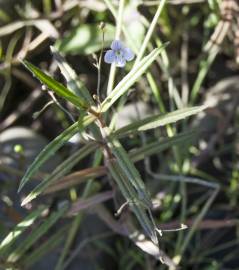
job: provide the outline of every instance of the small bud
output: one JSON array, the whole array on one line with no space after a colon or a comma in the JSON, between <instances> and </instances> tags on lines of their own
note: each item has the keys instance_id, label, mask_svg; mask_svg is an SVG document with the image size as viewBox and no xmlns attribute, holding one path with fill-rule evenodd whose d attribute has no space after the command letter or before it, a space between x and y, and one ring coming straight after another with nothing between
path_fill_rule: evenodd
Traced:
<instances>
[{"instance_id":1,"label":"small bud","mask_svg":"<svg viewBox=\"0 0 239 270\"><path fill-rule=\"evenodd\" d=\"M99 97L95 94L94 93L93 98L97 103L100 103L100 101Z\"/></svg>"}]
</instances>

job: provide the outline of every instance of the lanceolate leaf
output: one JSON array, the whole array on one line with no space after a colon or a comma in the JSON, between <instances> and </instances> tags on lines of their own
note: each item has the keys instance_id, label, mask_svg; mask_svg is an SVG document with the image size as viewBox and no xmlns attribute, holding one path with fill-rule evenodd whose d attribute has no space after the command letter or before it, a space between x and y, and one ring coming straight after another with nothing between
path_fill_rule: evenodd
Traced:
<instances>
[{"instance_id":1,"label":"lanceolate leaf","mask_svg":"<svg viewBox=\"0 0 239 270\"><path fill-rule=\"evenodd\" d=\"M112 160L108 161L108 167L113 177L126 200L129 204L130 207L136 216L140 224L146 233L156 245L158 242L155 225L153 221L147 216L145 207L144 207L142 203L138 198L136 191L132 188L131 183L128 178L124 171L121 168L116 161L117 160Z\"/></svg>"},{"instance_id":2,"label":"lanceolate leaf","mask_svg":"<svg viewBox=\"0 0 239 270\"><path fill-rule=\"evenodd\" d=\"M106 128L105 127L105 131L108 135L107 139L109 147L117 161L118 161L119 165L126 175L129 180L132 187L134 187L137 192L139 198L148 206L146 207L151 207L151 201L148 194L147 193L145 185L139 173L135 167L133 163L128 156L126 152L118 140L114 138L111 138L110 133L110 131Z\"/></svg>"},{"instance_id":3,"label":"lanceolate leaf","mask_svg":"<svg viewBox=\"0 0 239 270\"><path fill-rule=\"evenodd\" d=\"M36 78L40 80L43 84L56 93L56 94L70 102L80 109L85 109L86 111L89 107L89 104L80 97L74 94L63 85L52 78L36 67L32 64L27 61L23 61L23 63L26 67L26 68L30 70Z\"/></svg>"},{"instance_id":4,"label":"lanceolate leaf","mask_svg":"<svg viewBox=\"0 0 239 270\"><path fill-rule=\"evenodd\" d=\"M57 211L52 213L50 217L45 220L43 224L42 224L33 230L31 234L29 234L27 238L21 242L17 248L8 256L7 262L13 262L13 263L20 259L31 246L36 243L37 240L41 237L56 223L59 218L63 216L68 208L66 205L62 207Z\"/></svg>"},{"instance_id":5,"label":"lanceolate leaf","mask_svg":"<svg viewBox=\"0 0 239 270\"><path fill-rule=\"evenodd\" d=\"M36 210L34 211L25 218L19 223L16 226L2 241L0 245L0 255L5 254L9 249L12 245L25 230L27 230L42 213L46 208L47 207L41 206Z\"/></svg>"},{"instance_id":6,"label":"lanceolate leaf","mask_svg":"<svg viewBox=\"0 0 239 270\"><path fill-rule=\"evenodd\" d=\"M80 130L84 129L87 126L94 121L94 117L92 116L84 116L81 122L77 122L75 123L64 131L50 143L42 150L28 169L26 173L22 179L20 185L19 189L20 191L23 187L45 162L63 145L74 135Z\"/></svg>"},{"instance_id":7,"label":"lanceolate leaf","mask_svg":"<svg viewBox=\"0 0 239 270\"><path fill-rule=\"evenodd\" d=\"M113 133L113 136L120 137L122 137L130 133L152 129L169 124L173 123L186 118L192 115L196 114L200 112L206 108L205 106L196 106L194 107L186 108L174 111L166 114L162 114L151 116L141 120L137 121L122 128L121 128Z\"/></svg>"},{"instance_id":8,"label":"lanceolate leaf","mask_svg":"<svg viewBox=\"0 0 239 270\"><path fill-rule=\"evenodd\" d=\"M190 131L173 136L175 137L166 138L149 143L142 147L129 152L129 157L133 162L137 162L151 155L159 153L170 147L182 143L186 141L191 143L192 141L197 135L196 131ZM81 171L70 174L56 182L55 184L47 188L47 190L43 193L47 194L56 192L62 190L67 189L73 186L78 185L90 178L93 179L104 175L108 172L104 166L99 166L99 167L81 170Z\"/></svg>"},{"instance_id":9,"label":"lanceolate leaf","mask_svg":"<svg viewBox=\"0 0 239 270\"><path fill-rule=\"evenodd\" d=\"M170 123L173 123L177 121L185 118L198 113L205 109L207 107L203 106L197 106L195 107L187 108L176 111L169 113L164 116L155 117L150 120L149 122L142 125L137 129L141 131L145 130L157 128L157 127L166 125Z\"/></svg>"},{"instance_id":10,"label":"lanceolate leaf","mask_svg":"<svg viewBox=\"0 0 239 270\"><path fill-rule=\"evenodd\" d=\"M78 124L79 123L74 123L73 125L68 128L57 137L42 150L28 169L26 173L23 177L20 183L19 189L20 191L23 187L38 170L44 163L46 161L66 142L74 135L76 134L79 129Z\"/></svg>"},{"instance_id":11,"label":"lanceolate leaf","mask_svg":"<svg viewBox=\"0 0 239 270\"><path fill-rule=\"evenodd\" d=\"M150 54L145 57L127 74L118 84L113 90L107 97L102 104L102 112L106 112L121 96L127 92L127 91L147 69L160 53L162 51L162 47L160 48L154 49Z\"/></svg>"},{"instance_id":12,"label":"lanceolate leaf","mask_svg":"<svg viewBox=\"0 0 239 270\"><path fill-rule=\"evenodd\" d=\"M89 103L93 103L92 97L91 96L88 90L82 82L80 81L79 80L75 72L71 67L66 61L64 57L53 47L51 45L51 50L61 72L65 79L67 83L67 87L71 90L78 96L79 96L87 102Z\"/></svg>"},{"instance_id":13,"label":"lanceolate leaf","mask_svg":"<svg viewBox=\"0 0 239 270\"><path fill-rule=\"evenodd\" d=\"M47 187L57 181L62 176L69 172L77 163L91 152L97 148L97 144L95 142L91 142L86 145L77 151L67 159L58 166L55 169L51 174L47 177L36 187L30 193L23 201L21 205L23 206L24 205L28 203L34 199L44 191L45 191Z\"/></svg>"},{"instance_id":14,"label":"lanceolate leaf","mask_svg":"<svg viewBox=\"0 0 239 270\"><path fill-rule=\"evenodd\" d=\"M136 162L144 159L144 158L149 156L155 154L159 153L170 147L173 147L174 145L182 143L186 141L190 141L191 142L197 135L196 131L194 130L192 131L188 131L184 133L179 134L172 137L161 139L157 141L152 142L145 145L140 148L134 150L129 153L129 157L131 158L133 162Z\"/></svg>"}]
</instances>

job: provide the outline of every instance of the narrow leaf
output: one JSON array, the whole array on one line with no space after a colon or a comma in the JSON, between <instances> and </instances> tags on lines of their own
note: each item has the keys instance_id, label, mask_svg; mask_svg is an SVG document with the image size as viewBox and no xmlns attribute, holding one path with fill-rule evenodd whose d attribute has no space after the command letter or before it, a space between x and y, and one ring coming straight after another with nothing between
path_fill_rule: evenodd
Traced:
<instances>
[{"instance_id":1,"label":"narrow leaf","mask_svg":"<svg viewBox=\"0 0 239 270\"><path fill-rule=\"evenodd\" d=\"M64 131L58 136L42 150L33 162L22 179L20 184L19 191L23 188L23 187L45 162L63 145L74 135L80 130L78 129L83 129L88 125L93 122L95 118L92 116L85 116L80 123L78 122L75 123Z\"/></svg>"},{"instance_id":2,"label":"narrow leaf","mask_svg":"<svg viewBox=\"0 0 239 270\"><path fill-rule=\"evenodd\" d=\"M155 225L153 221L148 218L145 207L143 206L141 202L138 198L137 194L134 189L133 189L129 180L127 176L123 170L120 167L116 161L117 160L109 160L108 163L108 167L111 173L111 174L118 185L120 190L128 203L131 209L134 213L140 224L146 233L156 245L158 241L155 229Z\"/></svg>"},{"instance_id":3,"label":"narrow leaf","mask_svg":"<svg viewBox=\"0 0 239 270\"><path fill-rule=\"evenodd\" d=\"M79 123L74 123L73 125L68 128L64 131L45 147L36 158L28 169L26 173L23 177L20 183L19 190L20 191L23 187L38 170L44 162L48 160L58 149L74 135L76 134L79 129L78 124Z\"/></svg>"},{"instance_id":4,"label":"narrow leaf","mask_svg":"<svg viewBox=\"0 0 239 270\"><path fill-rule=\"evenodd\" d=\"M195 137L197 135L196 131L191 131L176 135L173 137L165 138L149 143L144 146L137 149L133 149L133 150L129 152L129 157L133 162L137 162L144 159L146 157L155 154L157 154L177 144L180 144L186 141L192 141ZM53 193L59 191L70 188L70 187L81 184L83 182L89 179L96 178L104 175L108 172L104 166L100 166L98 167L85 169L71 174L64 177L48 188L44 193L45 194Z\"/></svg>"},{"instance_id":5,"label":"narrow leaf","mask_svg":"<svg viewBox=\"0 0 239 270\"><path fill-rule=\"evenodd\" d=\"M79 96L87 102L89 103L93 103L93 101L88 89L86 87L78 78L78 77L75 72L71 67L66 61L64 57L57 51L57 49L52 46L51 45L51 50L59 68L60 68L61 72L65 79L67 83L67 87L71 90L78 96Z\"/></svg>"},{"instance_id":6,"label":"narrow leaf","mask_svg":"<svg viewBox=\"0 0 239 270\"><path fill-rule=\"evenodd\" d=\"M121 96L127 92L127 91L147 69L151 64L157 57L165 46L163 46L160 48L154 49L150 54L145 57L127 74L118 84L108 96L104 101L102 104L102 112L106 112Z\"/></svg>"},{"instance_id":7,"label":"narrow leaf","mask_svg":"<svg viewBox=\"0 0 239 270\"><path fill-rule=\"evenodd\" d=\"M196 114L200 112L206 108L205 106L195 106L197 107L193 107L179 110L169 113L164 116L160 116L152 118L149 122L144 124L137 129L141 131L145 130L152 129L172 123L177 122L175 121L181 120L190 116Z\"/></svg>"},{"instance_id":8,"label":"narrow leaf","mask_svg":"<svg viewBox=\"0 0 239 270\"><path fill-rule=\"evenodd\" d=\"M106 173L107 172L105 167L103 166L98 166L100 167L90 168L84 169L70 174L64 177L58 181L54 184L47 188L47 189L44 193L44 194L55 193L55 192L70 188L70 187L78 185L85 181L90 179L94 179L101 176L105 175Z\"/></svg>"},{"instance_id":9,"label":"narrow leaf","mask_svg":"<svg viewBox=\"0 0 239 270\"><path fill-rule=\"evenodd\" d=\"M138 198L143 202L149 207L151 207L151 201L146 189L145 185L138 171L135 167L133 163L130 159L127 153L117 139L113 138L112 139L110 135L107 137L108 143L108 145L114 156L117 160L121 168L127 176L131 184L136 190L138 194ZM105 129L108 134L110 132Z\"/></svg>"},{"instance_id":10,"label":"narrow leaf","mask_svg":"<svg viewBox=\"0 0 239 270\"><path fill-rule=\"evenodd\" d=\"M50 217L44 221L45 222L38 227L33 230L31 234L29 234L27 238L21 242L17 248L10 254L7 260L7 262L11 262L13 263L20 259L31 246L36 243L37 240L41 237L56 223L58 219L64 215L68 207L66 205L62 207L56 212L52 213Z\"/></svg>"},{"instance_id":11,"label":"narrow leaf","mask_svg":"<svg viewBox=\"0 0 239 270\"><path fill-rule=\"evenodd\" d=\"M23 201L20 206L23 206L28 203L34 199L44 191L46 190L49 185L54 183L71 170L77 163L91 152L97 148L97 144L94 142L90 143L89 143L77 151L63 162L55 168L53 172L42 181L39 185L35 187Z\"/></svg>"},{"instance_id":12,"label":"narrow leaf","mask_svg":"<svg viewBox=\"0 0 239 270\"><path fill-rule=\"evenodd\" d=\"M19 223L16 226L2 241L0 245L0 255L4 254L12 245L24 231L28 229L34 222L42 213L46 208L47 207L40 206L39 208L34 211L26 217Z\"/></svg>"},{"instance_id":13,"label":"narrow leaf","mask_svg":"<svg viewBox=\"0 0 239 270\"><path fill-rule=\"evenodd\" d=\"M161 152L177 144L184 143L182 142L188 141L186 142L193 140L197 134L196 131L192 130L194 131L184 132L186 133L181 133L172 137L166 138L149 143L137 149L130 151L129 156L132 160L133 162L137 162L147 157Z\"/></svg>"},{"instance_id":14,"label":"narrow leaf","mask_svg":"<svg viewBox=\"0 0 239 270\"><path fill-rule=\"evenodd\" d=\"M81 198L74 202L68 212L67 215L68 216L76 215L77 214L84 209L88 209L90 208L106 201L113 198L114 194L112 190L108 191L105 191L92 196L88 198L83 199Z\"/></svg>"},{"instance_id":15,"label":"narrow leaf","mask_svg":"<svg viewBox=\"0 0 239 270\"><path fill-rule=\"evenodd\" d=\"M165 114L161 114L147 117L147 118L140 120L119 129L112 134L117 137L122 137L130 133L132 133L138 131L142 131L146 130L151 129L173 123L186 118L190 116L198 113L202 111L207 107L205 106L196 106L194 107L186 108L178 110Z\"/></svg>"},{"instance_id":16,"label":"narrow leaf","mask_svg":"<svg viewBox=\"0 0 239 270\"><path fill-rule=\"evenodd\" d=\"M30 70L35 77L40 80L40 82L56 93L56 94L70 102L80 109L85 109L86 111L89 107L89 104L84 101L81 97L77 96L74 94L63 85L52 78L36 67L32 64L26 61L23 61L23 63L26 67L26 68Z\"/></svg>"}]
</instances>

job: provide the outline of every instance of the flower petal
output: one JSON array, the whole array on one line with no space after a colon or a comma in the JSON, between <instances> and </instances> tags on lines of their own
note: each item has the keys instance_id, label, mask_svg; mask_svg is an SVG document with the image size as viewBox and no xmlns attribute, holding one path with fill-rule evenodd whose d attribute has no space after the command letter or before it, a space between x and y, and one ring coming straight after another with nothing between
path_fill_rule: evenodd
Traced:
<instances>
[{"instance_id":1,"label":"flower petal","mask_svg":"<svg viewBox=\"0 0 239 270\"><path fill-rule=\"evenodd\" d=\"M114 40L111 45L111 49L115 51L122 50L124 47L121 41L119 40Z\"/></svg>"},{"instance_id":2,"label":"flower petal","mask_svg":"<svg viewBox=\"0 0 239 270\"><path fill-rule=\"evenodd\" d=\"M113 50L109 50L105 53L104 57L104 61L107 63L112 64L114 62L116 62L117 58L116 60L116 56Z\"/></svg>"},{"instance_id":3,"label":"flower petal","mask_svg":"<svg viewBox=\"0 0 239 270\"><path fill-rule=\"evenodd\" d=\"M124 48L123 53L123 57L128 61L130 61L134 59L134 54L131 49L128 48Z\"/></svg>"},{"instance_id":4,"label":"flower petal","mask_svg":"<svg viewBox=\"0 0 239 270\"><path fill-rule=\"evenodd\" d=\"M117 67L124 67L126 63L126 59L125 61L124 57L120 56L116 56L116 61L115 62Z\"/></svg>"}]
</instances>

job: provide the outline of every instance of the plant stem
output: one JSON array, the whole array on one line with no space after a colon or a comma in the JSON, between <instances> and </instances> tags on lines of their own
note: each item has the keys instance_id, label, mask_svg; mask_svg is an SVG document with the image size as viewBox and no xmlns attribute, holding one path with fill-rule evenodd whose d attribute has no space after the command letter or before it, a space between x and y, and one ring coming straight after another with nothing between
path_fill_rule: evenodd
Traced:
<instances>
[{"instance_id":1,"label":"plant stem","mask_svg":"<svg viewBox=\"0 0 239 270\"><path fill-rule=\"evenodd\" d=\"M116 27L115 40L119 40L120 39L121 31L122 27L123 13L124 8L125 0L120 0L119 5L118 14L117 18ZM111 92L114 86L114 82L116 74L116 67L114 63L111 65L110 71L108 84L107 89L107 94L108 96Z\"/></svg>"}]
</instances>

